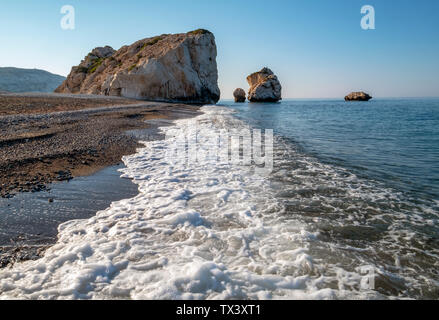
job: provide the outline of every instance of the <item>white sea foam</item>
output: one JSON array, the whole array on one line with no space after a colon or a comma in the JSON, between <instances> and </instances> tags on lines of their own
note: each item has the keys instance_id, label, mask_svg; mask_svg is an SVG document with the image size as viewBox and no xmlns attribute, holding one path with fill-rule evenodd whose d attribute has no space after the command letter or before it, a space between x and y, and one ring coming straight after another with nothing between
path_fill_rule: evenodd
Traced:
<instances>
[{"instance_id":1,"label":"white sea foam","mask_svg":"<svg viewBox=\"0 0 439 320\"><path fill-rule=\"evenodd\" d=\"M93 218L67 222L59 227L59 241L39 260L17 264L12 269L0 271L0 298L89 299L295 299L376 298L383 297L371 290L354 289L363 279L359 270L347 271L335 263L330 266L319 250L313 248L313 243L318 241L319 233L303 220L284 216L285 204L280 201L270 179L229 163L216 163L208 160L188 164L168 158L167 147L173 144L175 137L193 133L196 126L199 143L212 141L210 136L216 130L241 127L245 124L233 117L231 109L217 107L203 107L204 114L195 118L175 121L175 126L162 128L170 139L148 142L134 155L123 158L127 168L123 170L123 177L131 178L139 187L139 196L113 203L110 208L100 212ZM306 190L306 182L316 169L310 165L307 169L296 168L295 177L306 176L299 189ZM337 248L337 244L332 244L326 255L330 255L331 250L350 250ZM352 189L350 196L354 197L363 191ZM312 209L314 200L302 197ZM338 184L334 182L334 189L324 192L337 192ZM331 181L336 181L337 172L332 172ZM297 203L298 208L305 203Z\"/></svg>"}]
</instances>

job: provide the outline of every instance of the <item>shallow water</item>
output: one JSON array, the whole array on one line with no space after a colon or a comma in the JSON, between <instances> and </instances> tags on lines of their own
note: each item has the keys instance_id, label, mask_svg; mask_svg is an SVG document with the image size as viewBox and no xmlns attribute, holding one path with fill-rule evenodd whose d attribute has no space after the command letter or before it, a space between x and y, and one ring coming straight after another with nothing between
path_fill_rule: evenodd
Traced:
<instances>
[{"instance_id":1,"label":"shallow water","mask_svg":"<svg viewBox=\"0 0 439 320\"><path fill-rule=\"evenodd\" d=\"M309 230L318 234L318 240L309 248L314 255L332 267L352 272L361 265L372 265L377 268L376 291L388 296L402 296L422 298L439 298L439 274L437 270L439 263L439 99L386 99L362 103L348 103L331 100L304 100L286 101L276 104L236 104L229 102L222 103L238 111L237 116L253 126L264 129L273 128L278 136L276 165L272 180L277 189L276 198L283 203L285 216L297 219L307 225Z\"/></svg>"},{"instance_id":2,"label":"shallow water","mask_svg":"<svg viewBox=\"0 0 439 320\"><path fill-rule=\"evenodd\" d=\"M123 176L134 179L140 193L135 197L116 202L90 219L72 221L61 224L58 243L48 250L42 259L15 265L13 269L0 271L0 296L25 298L144 299L340 299L439 298L439 282L438 202L428 193L417 197L419 190L399 190L395 184L361 173L355 168L320 157L319 148L307 153L306 143L275 129L274 170L269 176L255 174L247 167L202 158L195 162L187 162L186 155L169 153L169 149L182 136L195 137L201 145L211 146L216 131L247 128L249 122L256 127L270 116L259 116L267 111L260 105L256 107L243 105L238 113L229 107L203 107L204 114L193 119L177 120L175 126L162 128L168 139L149 142L134 155L124 158ZM243 116L245 108L259 121ZM363 285L373 275L374 284Z\"/></svg>"},{"instance_id":3,"label":"shallow water","mask_svg":"<svg viewBox=\"0 0 439 320\"><path fill-rule=\"evenodd\" d=\"M275 104L236 104L225 100L221 103L239 111L238 116L256 127L274 129L277 134L287 139L305 153L314 156L323 162L347 168L359 175L372 179L377 179L398 190L407 192L417 198L439 199L439 99L414 99L375 99L368 102L356 102L350 103L334 100L288 100Z\"/></svg>"},{"instance_id":4,"label":"shallow water","mask_svg":"<svg viewBox=\"0 0 439 320\"><path fill-rule=\"evenodd\" d=\"M97 211L107 208L112 201L132 197L138 193L137 186L127 179L121 179L118 170L124 166L120 165L105 168L90 176L76 178L68 182L51 183L49 192L27 193L21 193L10 199L0 199L0 246L10 245L10 246L41 243L45 244L54 242L57 236L58 225L69 220L88 218L95 215ZM49 203L49 199L53 199L54 203Z\"/></svg>"}]
</instances>

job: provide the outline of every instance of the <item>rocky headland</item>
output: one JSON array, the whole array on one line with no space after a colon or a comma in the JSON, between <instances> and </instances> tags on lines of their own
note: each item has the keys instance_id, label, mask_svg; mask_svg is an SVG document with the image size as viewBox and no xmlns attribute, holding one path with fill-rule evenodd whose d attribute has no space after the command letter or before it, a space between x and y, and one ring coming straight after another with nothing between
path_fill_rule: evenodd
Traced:
<instances>
[{"instance_id":1,"label":"rocky headland","mask_svg":"<svg viewBox=\"0 0 439 320\"><path fill-rule=\"evenodd\" d=\"M217 50L214 34L206 30L200 29L191 32L179 34L166 34L159 36L140 40L128 46L124 46L117 51L110 47L95 48L78 66L73 67L71 72L64 83L56 89L57 93L91 94L115 96L153 101L170 102L178 102L196 104L215 104L220 99L220 91L218 85L218 75L216 58Z\"/></svg>"}]
</instances>

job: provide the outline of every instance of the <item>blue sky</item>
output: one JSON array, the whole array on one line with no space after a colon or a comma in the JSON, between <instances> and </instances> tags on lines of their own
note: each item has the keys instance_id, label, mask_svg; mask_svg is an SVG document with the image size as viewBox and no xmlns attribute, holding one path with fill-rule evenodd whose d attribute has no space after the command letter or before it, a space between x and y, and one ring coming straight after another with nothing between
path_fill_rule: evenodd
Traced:
<instances>
[{"instance_id":1,"label":"blue sky","mask_svg":"<svg viewBox=\"0 0 439 320\"><path fill-rule=\"evenodd\" d=\"M38 68L65 75L95 46L111 45L115 49L143 38L165 33L178 33L204 27L215 33L218 49L219 83L223 98L230 98L235 87L248 88L245 77L267 65L279 76L283 86L284 98L329 98L342 97L352 90L364 90L377 97L392 97L439 96L439 0L274 0L270 1L246 0L139 0L116 1L110 0L0 0L0 29L2 44L0 52L0 66L12 66L28 68ZM69 4L76 8L76 30L61 30L61 6ZM360 27L362 5L373 5L376 12L376 29L366 31Z\"/></svg>"}]
</instances>

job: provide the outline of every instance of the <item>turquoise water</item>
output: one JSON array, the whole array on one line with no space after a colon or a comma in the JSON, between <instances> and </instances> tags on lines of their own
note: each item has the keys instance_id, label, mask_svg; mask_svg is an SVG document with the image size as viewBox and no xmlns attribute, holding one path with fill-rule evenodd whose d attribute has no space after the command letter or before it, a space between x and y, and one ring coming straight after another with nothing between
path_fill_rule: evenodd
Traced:
<instances>
[{"instance_id":1,"label":"turquoise water","mask_svg":"<svg viewBox=\"0 0 439 320\"><path fill-rule=\"evenodd\" d=\"M349 103L333 100L286 100L276 104L236 104L226 101L221 102L239 111L239 116L257 127L274 129L275 133L289 139L306 153L313 155L323 162L345 167L361 176L382 181L392 187L415 197L439 200L439 99L377 99L369 102Z\"/></svg>"}]
</instances>

